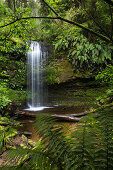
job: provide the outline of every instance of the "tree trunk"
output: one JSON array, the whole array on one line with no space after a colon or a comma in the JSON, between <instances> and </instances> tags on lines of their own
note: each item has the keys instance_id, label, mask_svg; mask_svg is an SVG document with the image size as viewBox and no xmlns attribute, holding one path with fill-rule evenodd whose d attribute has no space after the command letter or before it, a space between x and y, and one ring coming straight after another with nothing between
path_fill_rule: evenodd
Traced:
<instances>
[{"instance_id":1,"label":"tree trunk","mask_svg":"<svg viewBox=\"0 0 113 170\"><path fill-rule=\"evenodd\" d=\"M27 0L24 0L24 8L28 7L27 6Z\"/></svg>"},{"instance_id":2,"label":"tree trunk","mask_svg":"<svg viewBox=\"0 0 113 170\"><path fill-rule=\"evenodd\" d=\"M16 4L15 0L13 0L13 1L14 13L16 12Z\"/></svg>"},{"instance_id":3,"label":"tree trunk","mask_svg":"<svg viewBox=\"0 0 113 170\"><path fill-rule=\"evenodd\" d=\"M12 9L12 0L6 0L7 3L9 8Z\"/></svg>"}]
</instances>

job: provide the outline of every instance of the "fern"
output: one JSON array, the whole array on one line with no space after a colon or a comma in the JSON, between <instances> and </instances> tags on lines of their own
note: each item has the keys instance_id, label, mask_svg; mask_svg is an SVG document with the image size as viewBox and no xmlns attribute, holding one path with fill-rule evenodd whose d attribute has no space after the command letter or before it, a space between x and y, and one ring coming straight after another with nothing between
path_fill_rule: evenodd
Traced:
<instances>
[{"instance_id":1,"label":"fern","mask_svg":"<svg viewBox=\"0 0 113 170\"><path fill-rule=\"evenodd\" d=\"M16 168L27 166L27 169L30 169L38 167L40 169L48 169L46 170L53 169L64 169L69 163L69 158L70 146L67 141L68 141L65 137L63 133L63 128L58 126L59 125L55 125L54 118L52 118L49 116L39 116L36 124L36 128L38 125L39 129L38 131L42 141L43 147L39 146L34 148L35 149L20 149L12 150L8 152L8 158L9 156L8 162L10 162L12 158L14 158L16 159L15 163L18 163L19 161L19 165ZM29 161L28 159L29 157Z\"/></svg>"},{"instance_id":2,"label":"fern","mask_svg":"<svg viewBox=\"0 0 113 170\"><path fill-rule=\"evenodd\" d=\"M6 148L6 143L7 145L10 141L10 138L16 135L17 134L17 130L13 129L12 126L14 127L14 121L12 122L13 121L6 117L2 117L0 114L0 152L4 151L5 149L6 151L7 146ZM19 124L20 123L16 124L19 125Z\"/></svg>"},{"instance_id":3,"label":"fern","mask_svg":"<svg viewBox=\"0 0 113 170\"><path fill-rule=\"evenodd\" d=\"M73 141L73 154L76 155L74 159L73 165L69 168L72 169L94 169L93 161L94 157L93 152L92 154L93 147L92 140L94 132L92 130L91 132L92 128L93 127L89 127L89 122L87 121L88 119L87 117L87 120L85 119L82 121L81 122L77 127L76 131L74 131L72 135Z\"/></svg>"},{"instance_id":4,"label":"fern","mask_svg":"<svg viewBox=\"0 0 113 170\"><path fill-rule=\"evenodd\" d=\"M46 150L48 151L50 155L52 155L56 162L58 169L62 169L67 167L70 163L69 157L70 157L71 146L70 145L67 138L65 136L63 132L63 127L58 125L56 122L56 119L46 115L44 116L40 116L40 120L38 117L36 126L38 126L39 130L38 130L44 146L44 150ZM42 123L43 121L43 125Z\"/></svg>"},{"instance_id":5,"label":"fern","mask_svg":"<svg viewBox=\"0 0 113 170\"><path fill-rule=\"evenodd\" d=\"M38 130L39 135L41 139L37 144L35 148L28 148L24 149L24 148L8 151L8 157L7 161L10 162L12 157L15 158L14 163L16 164L15 168L14 166L11 168L20 169L37 169L44 170L42 169L51 170L51 169L58 170L99 170L103 169L104 170L113 170L113 162L112 164L113 158L113 112L109 106L103 109L99 109L95 112L86 116L81 120L76 128L71 135L71 137L64 133L63 127L56 122L56 119L48 115L38 115L37 120L35 126Z\"/></svg>"},{"instance_id":6,"label":"fern","mask_svg":"<svg viewBox=\"0 0 113 170\"><path fill-rule=\"evenodd\" d=\"M110 107L107 107L107 108L99 110L97 115L97 119L99 122L99 128L101 129L100 133L101 132L100 136L101 140L101 148L98 144L97 151L95 151L97 155L97 156L95 157L96 167L102 167L104 169L108 170L113 169L113 162L112 164L113 160L113 111L108 108ZM99 162L101 159L101 164L99 164Z\"/></svg>"}]
</instances>

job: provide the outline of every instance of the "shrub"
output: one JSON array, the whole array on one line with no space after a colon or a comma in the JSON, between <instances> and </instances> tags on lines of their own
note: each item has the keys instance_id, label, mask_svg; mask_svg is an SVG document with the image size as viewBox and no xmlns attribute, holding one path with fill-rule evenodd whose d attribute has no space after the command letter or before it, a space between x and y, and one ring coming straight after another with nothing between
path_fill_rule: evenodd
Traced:
<instances>
[{"instance_id":1,"label":"shrub","mask_svg":"<svg viewBox=\"0 0 113 170\"><path fill-rule=\"evenodd\" d=\"M99 72L95 78L99 83L103 85L104 84L113 84L113 66L111 64L107 65L107 67L101 72Z\"/></svg>"}]
</instances>

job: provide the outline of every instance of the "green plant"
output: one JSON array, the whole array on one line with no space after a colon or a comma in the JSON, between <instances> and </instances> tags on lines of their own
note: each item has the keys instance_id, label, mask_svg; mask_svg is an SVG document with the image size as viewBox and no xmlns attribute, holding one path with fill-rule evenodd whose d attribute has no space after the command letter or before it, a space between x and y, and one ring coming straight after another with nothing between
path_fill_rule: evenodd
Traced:
<instances>
[{"instance_id":1,"label":"green plant","mask_svg":"<svg viewBox=\"0 0 113 170\"><path fill-rule=\"evenodd\" d=\"M106 67L103 71L98 73L95 78L100 84L113 84L113 65L110 64L106 66Z\"/></svg>"},{"instance_id":2,"label":"green plant","mask_svg":"<svg viewBox=\"0 0 113 170\"><path fill-rule=\"evenodd\" d=\"M46 74L47 72L46 81L50 84L54 84L56 82L57 72L56 68L53 66L49 66L47 67L46 68Z\"/></svg>"},{"instance_id":3,"label":"green plant","mask_svg":"<svg viewBox=\"0 0 113 170\"><path fill-rule=\"evenodd\" d=\"M60 81L59 77L60 73L61 75L62 69L57 61L58 60L51 62L45 69L46 75L46 79L47 83L51 84L58 83L59 85Z\"/></svg>"},{"instance_id":4,"label":"green plant","mask_svg":"<svg viewBox=\"0 0 113 170\"><path fill-rule=\"evenodd\" d=\"M55 43L55 50L58 50L59 51L63 49L64 50L68 48L69 44L68 38L67 40L65 37L63 37Z\"/></svg>"},{"instance_id":5,"label":"green plant","mask_svg":"<svg viewBox=\"0 0 113 170\"><path fill-rule=\"evenodd\" d=\"M113 89L107 89L104 94L103 96L99 96L98 98L95 99L99 102L99 104L103 105L102 104L112 103L113 99Z\"/></svg>"},{"instance_id":6,"label":"green plant","mask_svg":"<svg viewBox=\"0 0 113 170\"><path fill-rule=\"evenodd\" d=\"M18 22L7 26L1 29L0 49L1 52L5 53L9 53L14 55L16 52L16 55L25 54L26 54L26 43L28 39L34 39L34 34L32 30L32 33L28 32L32 29L35 29L37 24L35 21L36 20L30 19L32 20L28 20L22 21L24 20L18 21ZM1 27L4 23L5 20L5 24L9 24L7 23L12 22L16 19L24 17L32 16L32 9L30 8L21 8L19 7L14 10L9 7L9 9L5 3L1 4L0 5L1 12L0 21L0 25Z\"/></svg>"},{"instance_id":7,"label":"green plant","mask_svg":"<svg viewBox=\"0 0 113 170\"><path fill-rule=\"evenodd\" d=\"M13 150L9 151L9 162L11 158L15 156L15 158L19 161L21 157L22 162L17 166L17 169L21 167L21 168L32 169L44 169L69 170L67 169L74 170L82 169L97 170L95 169L102 170L100 169L107 170L112 170L113 166L112 157L113 159L113 152L112 148L113 144L113 134L112 129L113 117L112 110L110 107L106 107L103 109L99 109L95 112L90 114L82 119L81 120L76 128L72 130L67 128L65 134L63 131L63 126L59 125L56 121L56 119L48 115L39 115L35 126L37 127L39 135L41 138L39 145L33 149L21 149Z\"/></svg>"},{"instance_id":8,"label":"green plant","mask_svg":"<svg viewBox=\"0 0 113 170\"><path fill-rule=\"evenodd\" d=\"M112 86L113 84L113 67L110 63L109 65L107 65L105 69L101 72L98 73L95 77L95 78L99 84L100 83L102 85L106 85L110 86L111 85ZM103 97L101 96L100 95L97 99L98 102L99 100L100 104L109 103L113 101L113 91L112 87L111 88L107 89L104 96Z\"/></svg>"},{"instance_id":9,"label":"green plant","mask_svg":"<svg viewBox=\"0 0 113 170\"><path fill-rule=\"evenodd\" d=\"M7 85L6 83L4 88L3 83L0 88L0 111L4 111L7 107L9 105L7 104L11 102L15 103L15 102L17 103L20 102L18 103L23 102L26 100L27 95L26 91L22 90L17 90L11 89L7 87Z\"/></svg>"},{"instance_id":10,"label":"green plant","mask_svg":"<svg viewBox=\"0 0 113 170\"><path fill-rule=\"evenodd\" d=\"M97 68L100 68L107 64L108 61L111 61L111 56L112 46L107 46L101 41L100 41L93 43L89 42L87 38L84 36L80 34L76 35L72 34L74 35L62 37L56 42L55 46L55 50L59 52L60 51L64 51L67 49L68 51L67 56L68 54L68 59L72 64L74 71L80 70L84 72L88 70L91 72L95 71L95 66L97 70Z\"/></svg>"},{"instance_id":11,"label":"green plant","mask_svg":"<svg viewBox=\"0 0 113 170\"><path fill-rule=\"evenodd\" d=\"M7 87L14 89L20 89L22 90L26 84L26 69L27 71L26 65L24 59L22 61L22 59L17 57L17 58L15 57L10 58L8 55L4 55L2 56L1 54L0 59L1 63L0 72L0 82L3 86L4 85L6 84L6 88ZM18 60L16 59L18 58Z\"/></svg>"},{"instance_id":12,"label":"green plant","mask_svg":"<svg viewBox=\"0 0 113 170\"><path fill-rule=\"evenodd\" d=\"M5 95L1 95L3 96L0 96L0 111L4 110L5 108L6 107L7 107L9 102L11 102L11 100L7 97Z\"/></svg>"},{"instance_id":13,"label":"green plant","mask_svg":"<svg viewBox=\"0 0 113 170\"><path fill-rule=\"evenodd\" d=\"M12 137L16 135L17 134L17 130L12 128L13 125L14 127L14 120L12 124L12 122L13 121L6 117L2 117L0 114L0 152L4 151L7 147L7 145L9 142L11 138ZM17 127L19 124L16 124Z\"/></svg>"}]
</instances>

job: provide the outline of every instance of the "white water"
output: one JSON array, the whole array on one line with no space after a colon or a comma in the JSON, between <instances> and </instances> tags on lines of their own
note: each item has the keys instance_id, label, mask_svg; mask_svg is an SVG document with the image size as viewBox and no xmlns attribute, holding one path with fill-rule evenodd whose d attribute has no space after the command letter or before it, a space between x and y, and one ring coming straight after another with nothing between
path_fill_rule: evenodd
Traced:
<instances>
[{"instance_id":1,"label":"white water","mask_svg":"<svg viewBox=\"0 0 113 170\"><path fill-rule=\"evenodd\" d=\"M42 110L44 109L47 101L47 88L44 81L44 69L46 61L46 54L48 53L44 52L44 51L39 42L32 41L30 45L31 51L30 49L27 53L27 84L28 96L28 100L27 102L28 108L27 110L35 111Z\"/></svg>"}]
</instances>

